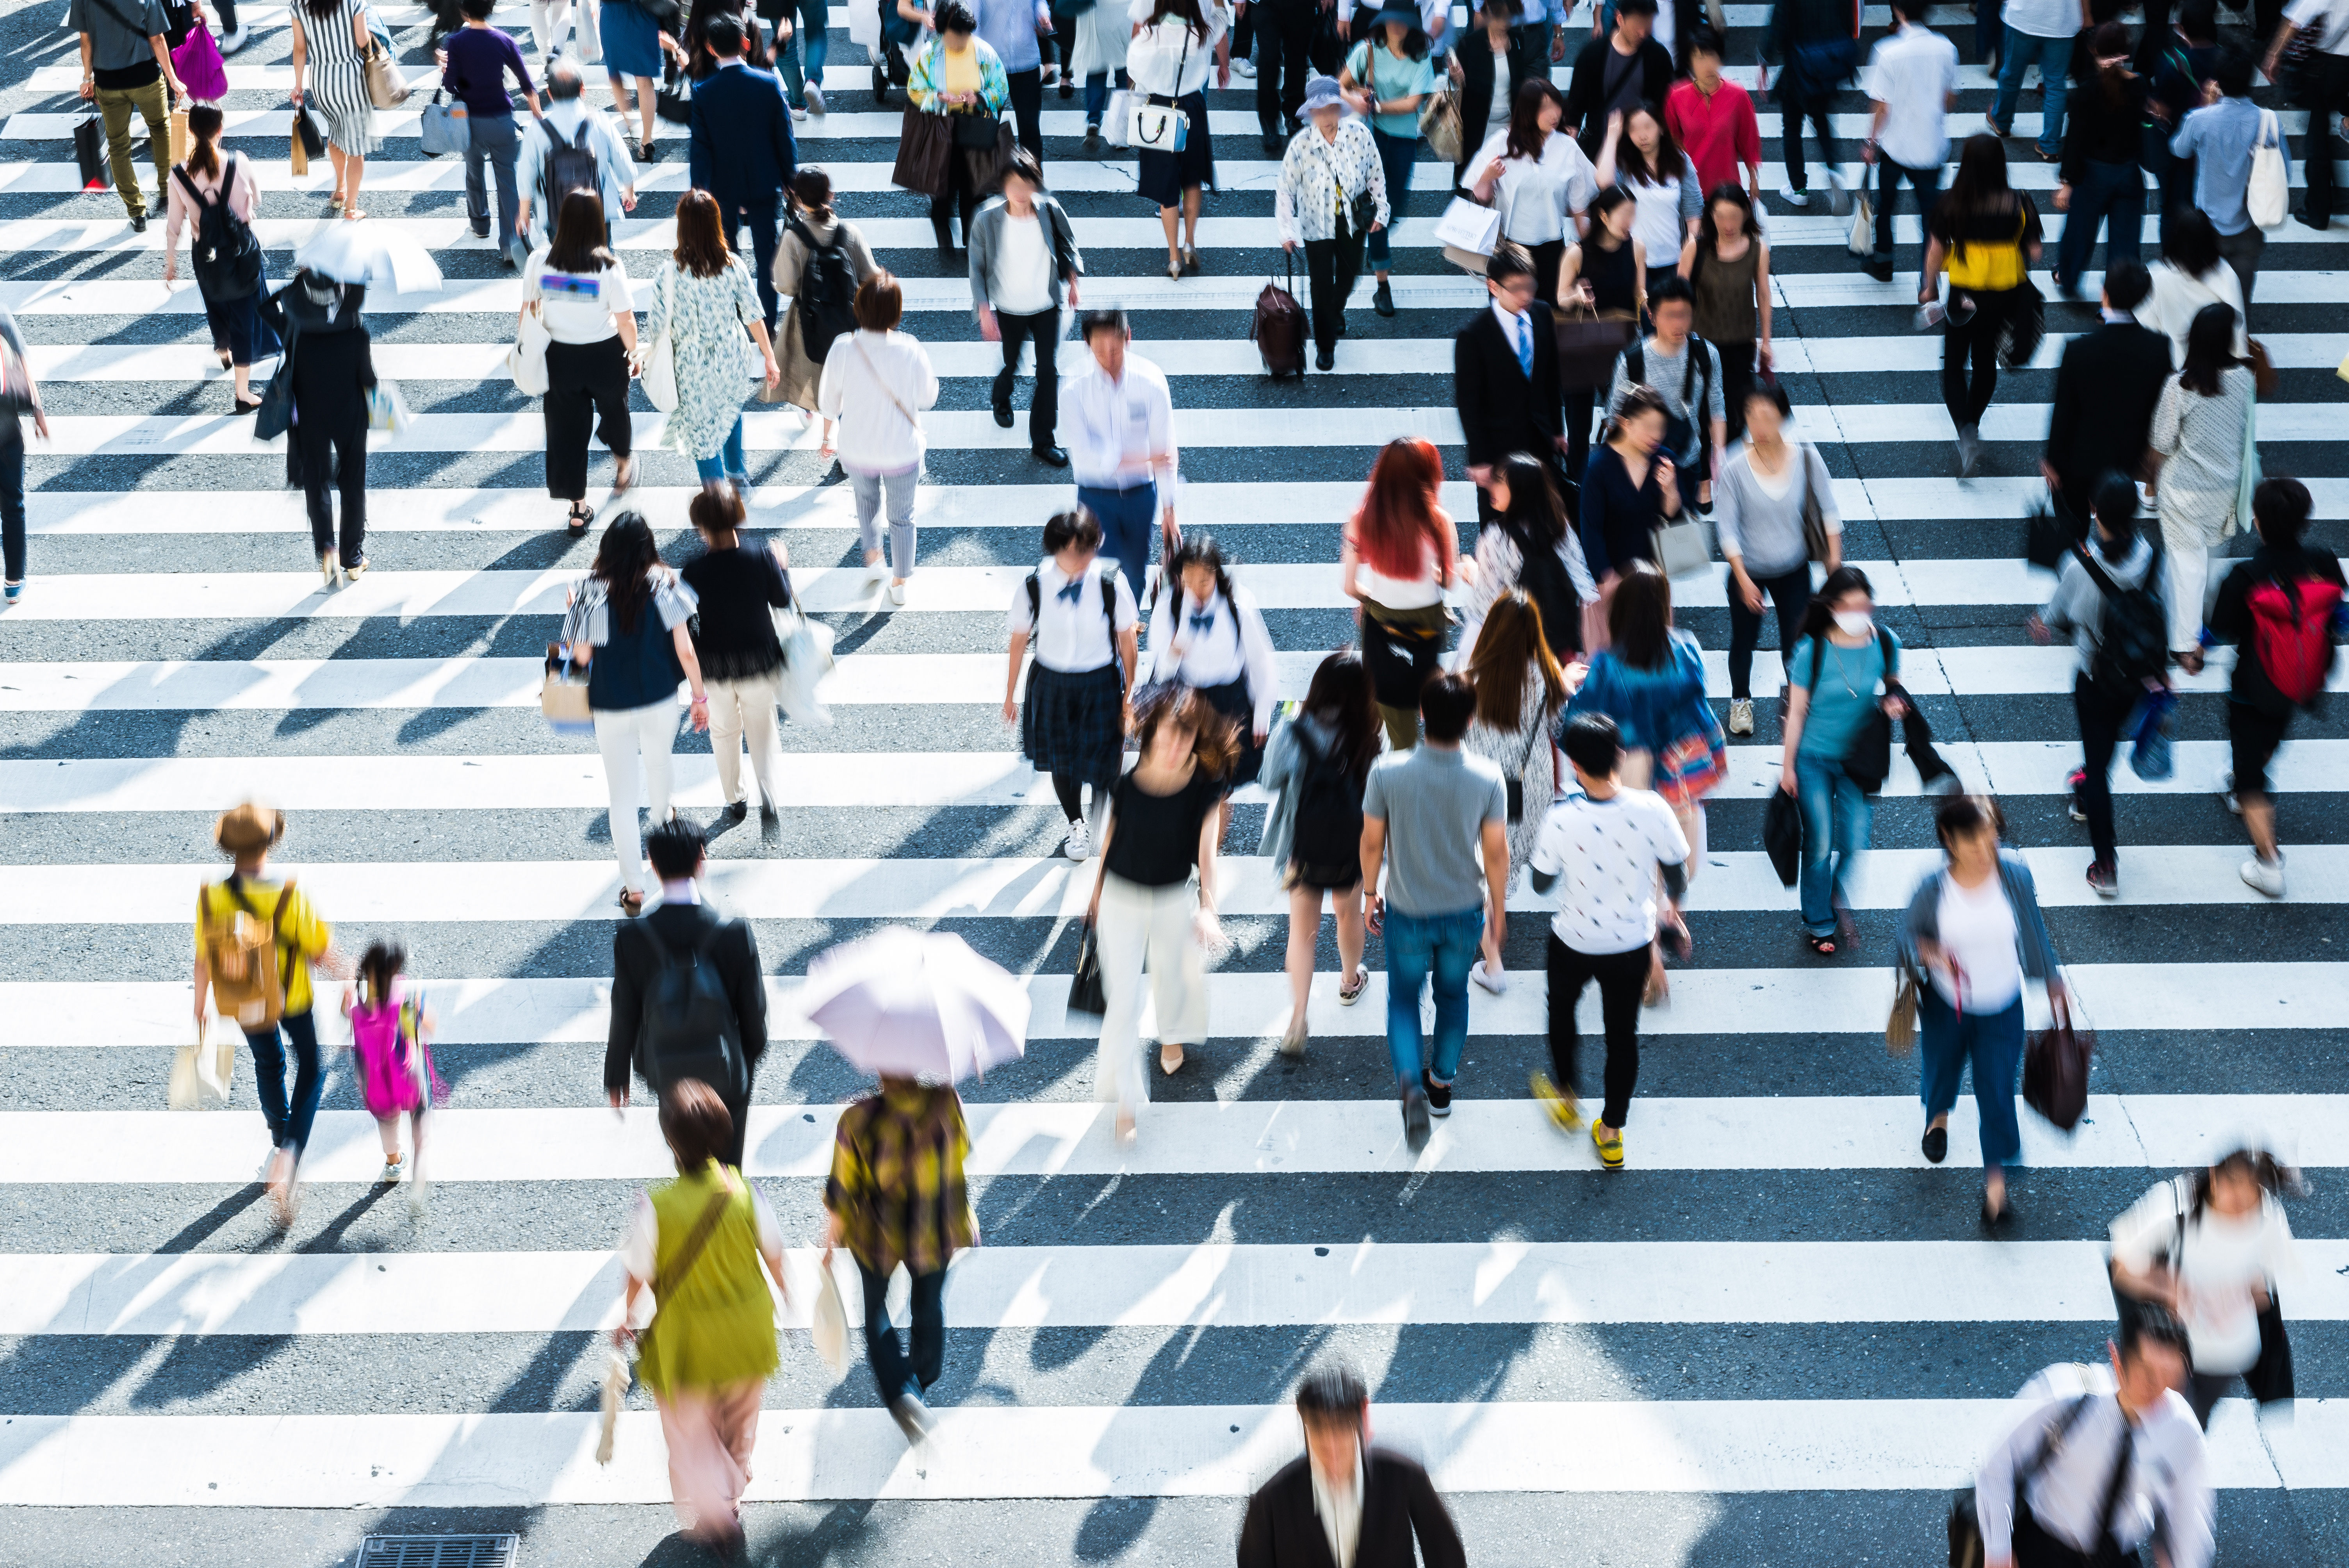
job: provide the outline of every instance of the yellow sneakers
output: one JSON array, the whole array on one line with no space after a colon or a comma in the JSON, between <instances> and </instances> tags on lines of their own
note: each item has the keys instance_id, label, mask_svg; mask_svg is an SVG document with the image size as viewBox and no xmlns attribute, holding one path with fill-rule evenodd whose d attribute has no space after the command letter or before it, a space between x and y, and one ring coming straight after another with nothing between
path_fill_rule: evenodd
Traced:
<instances>
[{"instance_id":1,"label":"yellow sneakers","mask_svg":"<svg viewBox=\"0 0 2349 1568\"><path fill-rule=\"evenodd\" d=\"M1537 1071L1530 1076L1529 1084L1533 1094L1543 1105L1553 1123L1563 1132L1570 1133L1579 1130L1585 1123L1577 1097L1560 1091L1546 1074Z\"/></svg>"},{"instance_id":2,"label":"yellow sneakers","mask_svg":"<svg viewBox=\"0 0 2349 1568\"><path fill-rule=\"evenodd\" d=\"M1623 1167L1623 1146L1619 1130L1609 1136L1603 1122L1594 1121L1591 1125L1591 1136L1603 1166L1609 1171L1619 1170Z\"/></svg>"}]
</instances>

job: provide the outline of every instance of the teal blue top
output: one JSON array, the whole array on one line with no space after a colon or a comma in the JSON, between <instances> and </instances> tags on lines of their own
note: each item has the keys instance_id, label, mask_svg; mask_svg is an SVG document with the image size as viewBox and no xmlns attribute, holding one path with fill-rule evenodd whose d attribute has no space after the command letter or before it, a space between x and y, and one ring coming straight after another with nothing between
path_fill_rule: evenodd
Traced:
<instances>
[{"instance_id":1,"label":"teal blue top","mask_svg":"<svg viewBox=\"0 0 2349 1568\"><path fill-rule=\"evenodd\" d=\"M1889 668L1877 637L1860 648L1844 648L1827 641L1801 734L1798 755L1838 760L1844 757L1860 723L1880 696L1882 682L1898 672L1899 643L1892 633L1878 628L1892 653ZM1800 640L1787 660L1786 677L1791 686L1810 686L1815 638Z\"/></svg>"},{"instance_id":2,"label":"teal blue top","mask_svg":"<svg viewBox=\"0 0 2349 1568\"><path fill-rule=\"evenodd\" d=\"M1384 46L1382 26L1378 38L1365 39L1356 45L1345 64L1356 83L1368 87L1375 101L1385 101L1431 94L1438 88L1432 56L1417 60L1394 55ZM1415 141L1419 135L1419 116L1416 108L1410 111L1370 116L1371 124L1384 135ZM1391 201L1401 193L1390 191Z\"/></svg>"}]
</instances>

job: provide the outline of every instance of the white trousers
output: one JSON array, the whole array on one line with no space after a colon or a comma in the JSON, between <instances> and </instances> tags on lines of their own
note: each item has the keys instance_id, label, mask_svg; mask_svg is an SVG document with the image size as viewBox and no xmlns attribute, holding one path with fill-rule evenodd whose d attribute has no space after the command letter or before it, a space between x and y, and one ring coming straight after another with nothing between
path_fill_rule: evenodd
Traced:
<instances>
[{"instance_id":1,"label":"white trousers","mask_svg":"<svg viewBox=\"0 0 2349 1568\"><path fill-rule=\"evenodd\" d=\"M1111 873L1104 876L1096 940L1104 985L1106 1007L1098 1046L1095 1099L1130 1108L1148 1100L1148 1069L1141 1052L1140 1026L1145 960L1161 1043L1203 1045L1208 1023L1203 954L1192 932L1197 895L1188 882L1160 888L1147 887Z\"/></svg>"},{"instance_id":2,"label":"white trousers","mask_svg":"<svg viewBox=\"0 0 2349 1568\"><path fill-rule=\"evenodd\" d=\"M749 679L707 681L711 741L723 797L729 805L745 799L740 779L743 741L747 738L752 769L761 797L771 805L780 805L773 784L780 766L776 709L780 683L779 671Z\"/></svg>"},{"instance_id":3,"label":"white trousers","mask_svg":"<svg viewBox=\"0 0 2349 1568\"><path fill-rule=\"evenodd\" d=\"M625 885L630 892L646 892L646 867L638 821L639 810L648 806L655 822L665 820L669 808L672 787L671 753L677 729L677 703L673 695L644 707L619 710L599 709L593 712L593 722L606 776L610 833ZM644 789L639 789L638 759L642 761Z\"/></svg>"},{"instance_id":4,"label":"white trousers","mask_svg":"<svg viewBox=\"0 0 2349 1568\"><path fill-rule=\"evenodd\" d=\"M591 65L601 63L600 24L600 0L531 0L530 8L533 36L543 60L550 58L564 46L575 18L576 47L573 57L581 64Z\"/></svg>"},{"instance_id":5,"label":"white trousers","mask_svg":"<svg viewBox=\"0 0 2349 1568\"><path fill-rule=\"evenodd\" d=\"M2168 642L2172 652L2197 648L2204 619L2205 597L2209 575L2209 549L2198 542L2182 543L2165 530L2163 560L2165 603L2168 624Z\"/></svg>"}]
</instances>

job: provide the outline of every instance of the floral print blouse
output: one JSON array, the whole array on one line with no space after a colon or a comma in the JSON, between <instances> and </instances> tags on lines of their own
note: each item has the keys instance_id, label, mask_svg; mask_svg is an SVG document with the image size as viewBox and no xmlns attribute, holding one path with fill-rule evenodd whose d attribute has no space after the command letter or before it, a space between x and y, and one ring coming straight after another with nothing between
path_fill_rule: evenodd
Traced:
<instances>
[{"instance_id":1,"label":"floral print blouse","mask_svg":"<svg viewBox=\"0 0 2349 1568\"><path fill-rule=\"evenodd\" d=\"M732 254L723 271L705 278L680 269L673 258L664 262L655 279L644 340L657 346L667 331L675 357L678 407L667 416L661 444L698 460L717 457L739 417L760 362L747 330L764 316L745 259Z\"/></svg>"},{"instance_id":2,"label":"floral print blouse","mask_svg":"<svg viewBox=\"0 0 2349 1568\"><path fill-rule=\"evenodd\" d=\"M1368 124L1351 116L1340 121L1333 142L1309 123L1293 138L1284 156L1277 187L1276 213L1278 236L1283 244L1334 239L1338 205L1368 190L1375 199L1375 222L1384 223L1392 221L1382 166Z\"/></svg>"}]
</instances>

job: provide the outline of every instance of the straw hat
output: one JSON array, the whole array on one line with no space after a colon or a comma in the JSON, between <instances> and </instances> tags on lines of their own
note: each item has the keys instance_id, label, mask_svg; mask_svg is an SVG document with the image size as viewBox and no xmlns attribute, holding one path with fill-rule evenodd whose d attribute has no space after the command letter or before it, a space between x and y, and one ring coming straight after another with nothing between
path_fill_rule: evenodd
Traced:
<instances>
[{"instance_id":1,"label":"straw hat","mask_svg":"<svg viewBox=\"0 0 2349 1568\"><path fill-rule=\"evenodd\" d=\"M275 810L249 801L223 812L215 822L214 841L219 850L233 856L255 854L274 847L284 837L285 824L283 814Z\"/></svg>"}]
</instances>

